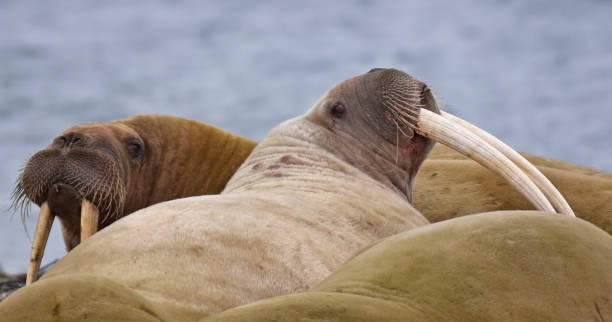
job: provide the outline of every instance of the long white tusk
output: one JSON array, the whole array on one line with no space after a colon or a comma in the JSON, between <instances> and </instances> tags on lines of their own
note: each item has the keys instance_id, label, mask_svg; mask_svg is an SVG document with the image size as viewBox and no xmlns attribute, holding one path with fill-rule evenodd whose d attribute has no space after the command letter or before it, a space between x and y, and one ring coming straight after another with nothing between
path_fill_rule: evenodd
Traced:
<instances>
[{"instance_id":1,"label":"long white tusk","mask_svg":"<svg viewBox=\"0 0 612 322\"><path fill-rule=\"evenodd\" d=\"M53 222L54 218L47 202L44 202L41 207L39 216L35 232L26 279L26 285L29 285L37 279L43 256L46 245Z\"/></svg>"},{"instance_id":2,"label":"long white tusk","mask_svg":"<svg viewBox=\"0 0 612 322\"><path fill-rule=\"evenodd\" d=\"M555 187L537 168L517 152L501 141L489 133L462 119L449 113L442 111L442 116L468 129L504 154L509 159L515 163L518 167L526 173L541 190L558 212L575 218L575 214L565 199Z\"/></svg>"},{"instance_id":3,"label":"long white tusk","mask_svg":"<svg viewBox=\"0 0 612 322\"><path fill-rule=\"evenodd\" d=\"M543 194L528 176L524 173L504 155L475 134L469 131L460 125L449 120L431 111L421 108L415 130L418 133L448 146L469 157L480 164L503 177L538 209L544 211L555 212L555 210Z\"/></svg>"},{"instance_id":4,"label":"long white tusk","mask_svg":"<svg viewBox=\"0 0 612 322\"><path fill-rule=\"evenodd\" d=\"M83 199L81 207L81 237L80 242L82 242L97 232L98 228L99 212L96 206L92 203L85 199Z\"/></svg>"}]
</instances>

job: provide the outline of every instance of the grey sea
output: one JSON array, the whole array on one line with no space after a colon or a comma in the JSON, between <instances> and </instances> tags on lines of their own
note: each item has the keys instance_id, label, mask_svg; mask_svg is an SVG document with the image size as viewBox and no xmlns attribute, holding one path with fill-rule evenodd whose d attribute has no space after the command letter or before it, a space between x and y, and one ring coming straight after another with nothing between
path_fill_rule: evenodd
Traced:
<instances>
[{"instance_id":1,"label":"grey sea","mask_svg":"<svg viewBox=\"0 0 612 322\"><path fill-rule=\"evenodd\" d=\"M164 113L196 119L259 140L277 123L305 112L330 86L375 67L397 67L427 82L434 89L446 109L486 129L518 150L612 171L612 1L539 0L393 1L122 1L118 0L44 1L0 0L0 208L0 263L7 272L22 272L26 269L37 210L34 206L24 228L18 215L9 209L11 192L21 167L32 153L45 146L65 128L80 123L118 119L137 113ZM58 222L51 235L43 264L65 255Z\"/></svg>"}]
</instances>

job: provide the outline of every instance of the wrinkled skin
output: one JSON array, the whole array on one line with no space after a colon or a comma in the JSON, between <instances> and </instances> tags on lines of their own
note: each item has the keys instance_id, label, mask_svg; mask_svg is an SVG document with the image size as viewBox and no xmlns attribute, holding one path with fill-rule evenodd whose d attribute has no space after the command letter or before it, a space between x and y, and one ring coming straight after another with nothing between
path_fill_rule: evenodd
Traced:
<instances>
[{"instance_id":1,"label":"wrinkled skin","mask_svg":"<svg viewBox=\"0 0 612 322\"><path fill-rule=\"evenodd\" d=\"M176 320L197 320L215 313L260 299L304 291L311 288L337 269L362 248L382 238L429 225L428 221L410 204L414 177L434 142L414 134L405 115L424 108L436 114L437 106L425 84L397 70L374 70L342 83L325 94L306 115L288 121L275 128L257 147L228 183L221 195L186 198L152 206L127 217L95 235L66 256L38 282L21 290L0 305L0 313L33 318L94 317L99 319ZM400 110L389 110L384 103L398 98Z\"/></svg>"},{"instance_id":2,"label":"wrinkled skin","mask_svg":"<svg viewBox=\"0 0 612 322\"><path fill-rule=\"evenodd\" d=\"M54 215L60 219L66 248L69 252L80 243L80 229L81 201L83 197L93 201L101 212L98 226L99 230L136 210L167 200L198 195L219 193L236 170L256 145L252 140L229 133L210 125L178 117L152 114L142 114L115 121L78 125L67 129L54 139L51 145L33 155L27 163L19 179L14 195L14 208L21 208L24 217L30 202L40 205L47 200ZM5 275L0 279L0 301L17 289L25 285L25 274ZM40 276L56 261L39 271Z\"/></svg>"},{"instance_id":3,"label":"wrinkled skin","mask_svg":"<svg viewBox=\"0 0 612 322\"><path fill-rule=\"evenodd\" d=\"M407 85L415 85L414 94L419 98L427 87L423 83L395 70L376 70L348 81L348 90L343 83L323 96L306 115L282 123L261 141L219 195L191 197L158 204L130 215L94 235L62 259L32 287L39 285L52 288L65 284L65 292L72 293L71 288L87 289L88 281L100 280L130 290L135 302L157 307L153 311L138 309L139 313L162 312L183 321L196 320L217 312L263 298L306 290L323 279L361 248L381 238L428 224L427 220L411 206L411 185L418 168L433 144L430 140L412 135L397 139L396 124L384 116L385 108L374 99L368 102L356 97L351 87L367 82L376 83L383 72L401 75ZM35 301L26 287L0 304L0 311L13 309L19 298ZM56 301L68 300L58 297L45 299L31 316L44 317ZM338 100L345 106L345 113L336 113L331 110ZM91 295L102 305L114 296ZM90 291L78 297L86 311ZM436 112L437 107L433 101L424 107ZM383 114L375 119L367 118L372 114ZM70 282L79 275L79 281ZM71 306L63 302L62 308Z\"/></svg>"},{"instance_id":4,"label":"wrinkled skin","mask_svg":"<svg viewBox=\"0 0 612 322\"><path fill-rule=\"evenodd\" d=\"M229 310L204 320L208 322L276 321L280 322L311 321L359 322L398 321L608 321L612 314L612 259L609 255L612 251L612 236L584 220L535 211L505 211L464 216L395 235L367 247L319 284L306 292L298 294L267 299Z\"/></svg>"}]
</instances>

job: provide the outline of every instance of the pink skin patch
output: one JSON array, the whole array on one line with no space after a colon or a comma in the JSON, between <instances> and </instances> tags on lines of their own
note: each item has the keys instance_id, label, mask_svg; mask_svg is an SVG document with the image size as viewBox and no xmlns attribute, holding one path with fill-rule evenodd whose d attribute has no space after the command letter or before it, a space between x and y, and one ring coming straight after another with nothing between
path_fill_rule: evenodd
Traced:
<instances>
[{"instance_id":1,"label":"pink skin patch","mask_svg":"<svg viewBox=\"0 0 612 322\"><path fill-rule=\"evenodd\" d=\"M410 161L408 166L412 175L416 175L419 167L413 165L420 163L422 159L426 146L427 139L425 137L415 134L414 137L409 140L406 145L398 147L401 157L402 157ZM405 170L409 169L404 168Z\"/></svg>"},{"instance_id":2,"label":"pink skin patch","mask_svg":"<svg viewBox=\"0 0 612 322\"><path fill-rule=\"evenodd\" d=\"M403 152L408 153L412 152L416 150L417 152L422 150L425 144L424 140L419 139L419 136L414 133L412 129L408 129L414 136L410 139L406 141L407 137L401 137L403 138L398 137L398 145ZM398 126L397 125L395 118L389 111L385 111L384 116L388 123ZM402 136L402 134L400 133L397 135Z\"/></svg>"},{"instance_id":3,"label":"pink skin patch","mask_svg":"<svg viewBox=\"0 0 612 322\"><path fill-rule=\"evenodd\" d=\"M412 165L419 163L423 153L426 149L427 139L424 137L415 133L410 128L406 128L405 131L410 131L406 134L413 134L412 138L405 136L400 132L398 132L397 143L397 148L400 155L396 156L409 162L402 164L397 164L405 170L411 169L412 174L415 175L419 167L413 167ZM395 118L391 112L385 110L384 116L387 122L394 125L397 125Z\"/></svg>"},{"instance_id":4,"label":"pink skin patch","mask_svg":"<svg viewBox=\"0 0 612 322\"><path fill-rule=\"evenodd\" d=\"M426 140L425 138L419 135L415 134L413 138L411 139L409 144L404 147L400 148L403 150L407 153L418 153L424 150L425 146Z\"/></svg>"},{"instance_id":5,"label":"pink skin patch","mask_svg":"<svg viewBox=\"0 0 612 322\"><path fill-rule=\"evenodd\" d=\"M394 118L392 114L388 111L385 112L385 117L388 122L391 123L394 121Z\"/></svg>"}]
</instances>

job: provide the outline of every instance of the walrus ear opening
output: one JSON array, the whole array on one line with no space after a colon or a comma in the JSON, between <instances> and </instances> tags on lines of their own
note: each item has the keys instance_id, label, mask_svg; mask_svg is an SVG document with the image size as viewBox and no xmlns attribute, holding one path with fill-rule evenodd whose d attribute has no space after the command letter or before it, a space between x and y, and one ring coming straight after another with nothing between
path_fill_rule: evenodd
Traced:
<instances>
[{"instance_id":1,"label":"walrus ear opening","mask_svg":"<svg viewBox=\"0 0 612 322\"><path fill-rule=\"evenodd\" d=\"M427 109L421 108L419 112L415 129L417 133L446 145L470 158L503 177L538 209L551 212L556 212L555 208L536 184L532 180L533 175L529 176L525 173L514 163L505 155L479 135L469 130L454 120L449 120L450 116L444 117ZM543 186L541 179L536 176L536 180L552 199L558 211L570 216L575 216L561 195L552 184ZM515 150L512 154L518 154Z\"/></svg>"}]
</instances>

